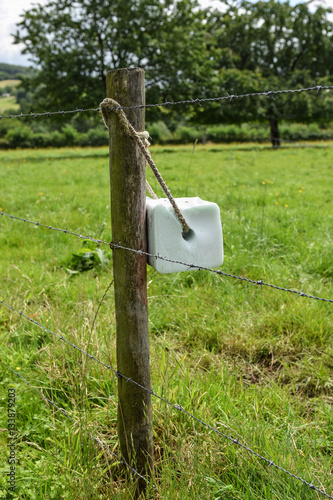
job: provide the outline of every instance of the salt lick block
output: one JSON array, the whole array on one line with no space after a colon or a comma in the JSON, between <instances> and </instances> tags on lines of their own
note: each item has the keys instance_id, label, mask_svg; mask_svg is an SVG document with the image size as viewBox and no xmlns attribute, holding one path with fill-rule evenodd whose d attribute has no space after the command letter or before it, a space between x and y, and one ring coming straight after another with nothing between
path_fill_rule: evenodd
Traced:
<instances>
[{"instance_id":1,"label":"salt lick block","mask_svg":"<svg viewBox=\"0 0 333 500\"><path fill-rule=\"evenodd\" d=\"M223 239L219 208L217 204L201 200L199 197L189 198L177 198L176 202L190 227L188 234L183 233L182 226L168 199L152 199L147 197L146 201L147 215L148 247L148 253L202 267L217 267L223 263ZM171 273L189 270L188 266L163 260L153 257L148 257L148 263L160 273Z\"/></svg>"}]
</instances>

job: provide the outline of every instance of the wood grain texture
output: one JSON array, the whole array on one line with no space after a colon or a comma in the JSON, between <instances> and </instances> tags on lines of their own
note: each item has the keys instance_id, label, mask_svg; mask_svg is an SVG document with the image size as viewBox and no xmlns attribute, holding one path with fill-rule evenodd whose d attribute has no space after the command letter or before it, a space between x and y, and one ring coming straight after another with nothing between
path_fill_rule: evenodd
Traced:
<instances>
[{"instance_id":1,"label":"wood grain texture","mask_svg":"<svg viewBox=\"0 0 333 500\"><path fill-rule=\"evenodd\" d=\"M146 388L150 388L150 366L148 325L146 257L116 248L113 258L117 336L117 368L119 372L131 378ZM112 226L112 240L127 247L147 251L146 222L145 160L134 139L128 136L120 123L116 112L112 112L109 117L110 149L111 216ZM120 378L118 378L118 432L122 456L143 475L153 469L152 450L151 394ZM145 87L144 70L137 68L110 71L107 75L107 97L114 99L122 106L145 104ZM139 108L126 110L127 117L137 131L145 131L145 111ZM145 488L144 480L139 480L140 490Z\"/></svg>"}]
</instances>

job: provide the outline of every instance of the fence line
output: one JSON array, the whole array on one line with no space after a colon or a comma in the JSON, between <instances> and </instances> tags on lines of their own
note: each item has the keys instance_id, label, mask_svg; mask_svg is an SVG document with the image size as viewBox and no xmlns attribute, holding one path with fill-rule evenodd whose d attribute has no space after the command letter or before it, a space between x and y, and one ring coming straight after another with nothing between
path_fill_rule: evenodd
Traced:
<instances>
[{"instance_id":1,"label":"fence line","mask_svg":"<svg viewBox=\"0 0 333 500\"><path fill-rule=\"evenodd\" d=\"M238 438L235 439L220 431L216 428L187 411L180 405L176 403L171 403L170 401L154 392L154 390L145 387L134 380L122 374L111 366L106 364L94 356L86 352L70 342L63 337L58 335L12 306L5 303L4 301L0 300L0 303L18 314L27 320L62 340L88 357L96 361L107 369L112 371L116 376L118 378L123 378L127 383L129 382L144 390L153 396L162 401L169 406L185 414L186 416L199 423L213 432L221 436L234 444L239 446L269 465L298 480L307 486L311 489L316 491L324 496L333 500L333 497L321 490L311 483L280 466L240 442ZM82 427L83 430L97 442L104 447L125 465L142 478L142 476L126 462L107 447L96 438L89 433L86 429ZM65 411L56 406L53 402L44 396L41 392L36 389L19 374L2 361L0 357L0 361L12 371L23 379L31 387L60 411L73 421L74 419L68 415ZM145 477L146 482L150 483Z\"/></svg>"},{"instance_id":2,"label":"fence line","mask_svg":"<svg viewBox=\"0 0 333 500\"><path fill-rule=\"evenodd\" d=\"M261 455L242 443L215 428L184 409L181 405L172 403L152 390L140 384L131 378L127 377L113 368L69 341L62 336L53 332L14 307L0 300L2 305L19 314L20 316L53 335L80 352L113 372L117 378L122 378L126 381L137 386L176 410L183 413L189 418L197 422L216 434L223 437L233 444L238 446L262 461L301 482L311 489L324 496L333 500L333 496L326 493L304 479L294 474ZM158 255L154 255L144 251L126 247L118 243L109 242L83 235L64 229L57 228L37 222L32 221L16 216L0 212L0 215L52 230L75 236L81 239L87 239L97 244L105 244L114 250L119 249L162 260L183 265L189 269L204 270L221 276L230 277L259 286L266 286L308 298L332 303L333 300L314 296L305 293L267 283L262 280L255 280L196 265L174 260ZM231 102L236 99L262 97L274 98L275 95L316 91L317 95L321 91L333 90L333 86L318 86L299 89L272 90L264 92L257 92L238 95L231 95L227 93L223 96L211 98L201 98L133 106L119 107L115 109L147 108L165 106L171 106L183 104L197 104L202 105L207 103L227 100ZM42 113L34 113L14 115L0 115L0 119L10 118L35 118L43 116L50 117L57 115L64 115L85 112L99 112L101 108L90 108L64 111L46 111ZM113 456L122 464L129 468L133 473L155 488L157 487L123 459L107 447L104 443L94 436L86 428L79 426L84 432ZM45 400L53 406L75 424L80 425L66 411L59 407L31 384L20 374L8 365L0 357L0 362L19 377ZM93 321L95 322L98 310Z\"/></svg>"},{"instance_id":3,"label":"fence line","mask_svg":"<svg viewBox=\"0 0 333 500\"><path fill-rule=\"evenodd\" d=\"M19 377L29 386L36 392L42 396L42 398L48 402L69 419L74 422L75 425L79 425L80 429L82 429L85 433L106 450L113 456L122 464L129 468L135 474L149 484L150 484L150 481L139 473L136 469L129 464L121 457L120 457L115 453L106 445L100 440L94 436L85 428L77 423L74 418L69 415L66 411L58 406L51 400L45 396L42 392L37 389L31 384L20 374L12 368L7 364L0 358L0 362ZM153 486L155 489L156 487L154 484Z\"/></svg>"},{"instance_id":4,"label":"fence line","mask_svg":"<svg viewBox=\"0 0 333 500\"><path fill-rule=\"evenodd\" d=\"M320 91L333 89L333 85L317 85L315 86L297 89L288 89L272 90L260 92L255 92L243 94L230 94L226 91L226 95L217 97L199 98L175 101L167 101L160 103L146 104L130 106L120 106L114 109L118 110L147 108L178 105L185 104L204 104L208 102L215 102L227 100L230 101L250 97L267 97L272 98L276 95L285 94L289 94L316 91L317 95ZM97 108L88 108L86 109L78 108L74 110L60 111L30 112L26 114L0 115L0 119L25 118L34 118L42 116L50 117L54 115L62 115L79 113L84 112L100 112L100 107Z\"/></svg>"},{"instance_id":5,"label":"fence line","mask_svg":"<svg viewBox=\"0 0 333 500\"><path fill-rule=\"evenodd\" d=\"M203 270L222 276L232 278L259 286L266 286L278 290L294 294L300 297L304 297L324 302L333 303L333 300L311 295L303 292L290 289L267 283L262 280L254 280L218 270L193 264L171 259L160 255L155 255L147 252L126 247L112 242L110 243L104 240L82 235L68 230L67 229L55 228L50 225L46 225L39 222L30 221L30 220L2 212L0 212L0 216L3 216L22 221L37 226L75 236L81 239L86 239L98 244L106 244L112 249L121 249L141 255L162 260L168 262L182 265L188 268L188 270L193 269L198 271Z\"/></svg>"}]
</instances>

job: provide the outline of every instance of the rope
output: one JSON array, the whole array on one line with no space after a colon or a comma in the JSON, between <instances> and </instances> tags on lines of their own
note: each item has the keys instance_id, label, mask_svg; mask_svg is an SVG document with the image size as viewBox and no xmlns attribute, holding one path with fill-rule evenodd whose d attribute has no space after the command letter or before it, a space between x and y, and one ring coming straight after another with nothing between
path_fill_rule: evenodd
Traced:
<instances>
[{"instance_id":1,"label":"rope","mask_svg":"<svg viewBox=\"0 0 333 500\"><path fill-rule=\"evenodd\" d=\"M151 198L156 199L158 199L158 197L153 190L149 183L147 179L146 180L146 188L148 192L151 197Z\"/></svg>"},{"instance_id":2,"label":"rope","mask_svg":"<svg viewBox=\"0 0 333 500\"><path fill-rule=\"evenodd\" d=\"M150 146L149 137L150 139L149 132L145 131L143 132L137 132L138 135L146 147L147 148ZM147 179L146 180L146 189L150 195L153 199L158 199L158 197L150 185ZM104 122L105 124L104 115L103 117Z\"/></svg>"},{"instance_id":3,"label":"rope","mask_svg":"<svg viewBox=\"0 0 333 500\"><path fill-rule=\"evenodd\" d=\"M169 200L173 208L183 227L183 231L187 233L190 228L176 202L156 166L147 147L141 137L128 120L124 112L116 101L110 98L106 98L100 105L101 112L105 126L108 128L108 111L116 111L120 121L126 133L135 139L141 151L144 155L154 174L161 186L165 194Z\"/></svg>"}]
</instances>

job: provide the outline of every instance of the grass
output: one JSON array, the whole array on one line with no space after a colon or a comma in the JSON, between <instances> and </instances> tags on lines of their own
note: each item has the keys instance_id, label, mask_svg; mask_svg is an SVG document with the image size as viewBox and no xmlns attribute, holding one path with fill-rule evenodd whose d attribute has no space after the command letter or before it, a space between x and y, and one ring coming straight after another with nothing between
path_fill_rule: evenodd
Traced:
<instances>
[{"instance_id":1,"label":"grass","mask_svg":"<svg viewBox=\"0 0 333 500\"><path fill-rule=\"evenodd\" d=\"M22 80L16 79L6 79L8 80L4 80L0 81L0 88L4 88L8 86L15 87L19 85L21 81Z\"/></svg>"},{"instance_id":2,"label":"grass","mask_svg":"<svg viewBox=\"0 0 333 500\"><path fill-rule=\"evenodd\" d=\"M333 377L332 305L218 276L204 271L162 275L148 268L148 283L152 381L155 391L264 456L332 495ZM257 147L219 146L176 147L152 147L154 158L174 196L196 196L219 203L223 223L225 260L221 270L328 298L333 298L332 237L332 151L328 143L319 148L269 150ZM135 496L135 483L125 476L119 465L101 448L11 372L2 366L0 437L2 444L0 498L39 499L125 499ZM77 238L1 217L0 298L103 361L116 367L113 289L108 292L93 327L95 313L112 276L112 265L73 275L67 269L73 252L80 251L82 244ZM315 492L154 398L153 411L156 492L148 488L148 498L175 499L320 499ZM107 148L90 149L34 150L0 152L0 209L6 212L110 241L108 167ZM1 359L117 453L117 381L109 372L33 324L24 321L15 313L0 307ZM16 467L17 489L14 497L5 487L8 469L7 390L13 386L16 391L17 462ZM158 195L160 190L149 172L149 179Z\"/></svg>"},{"instance_id":3,"label":"grass","mask_svg":"<svg viewBox=\"0 0 333 500\"><path fill-rule=\"evenodd\" d=\"M15 96L3 97L0 96L0 113L4 113L5 111L12 110L16 111L19 109L19 105L20 104L16 103L16 98Z\"/></svg>"},{"instance_id":4,"label":"grass","mask_svg":"<svg viewBox=\"0 0 333 500\"><path fill-rule=\"evenodd\" d=\"M19 109L19 105L16 102L16 98L15 96L3 97L0 96L0 113L3 113L9 110L14 110L14 111ZM15 87L20 83L20 80L14 79L7 79L9 80L4 80L0 81L0 88L4 88L8 86Z\"/></svg>"}]
</instances>

